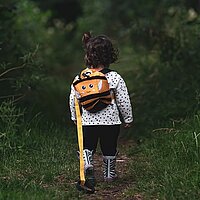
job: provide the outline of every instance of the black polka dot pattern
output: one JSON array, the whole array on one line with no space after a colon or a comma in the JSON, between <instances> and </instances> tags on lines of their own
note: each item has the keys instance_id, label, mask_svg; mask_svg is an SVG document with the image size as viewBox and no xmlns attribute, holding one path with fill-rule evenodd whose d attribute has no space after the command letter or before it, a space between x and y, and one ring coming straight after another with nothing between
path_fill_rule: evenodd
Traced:
<instances>
[{"instance_id":1,"label":"black polka dot pattern","mask_svg":"<svg viewBox=\"0 0 200 200\"><path fill-rule=\"evenodd\" d=\"M127 123L131 123L133 121L132 108L131 104L130 99L126 85L123 79L117 72L113 71L112 71L106 74L111 90L114 92L115 98L111 104L104 109L96 113L91 113L87 111L84 109L82 109L82 124L85 125L112 125L119 124L123 123L120 121L119 112L123 118L123 122ZM71 118L73 121L76 120L75 105L74 99L75 95L75 91L73 87L71 85L70 102Z\"/></svg>"}]
</instances>

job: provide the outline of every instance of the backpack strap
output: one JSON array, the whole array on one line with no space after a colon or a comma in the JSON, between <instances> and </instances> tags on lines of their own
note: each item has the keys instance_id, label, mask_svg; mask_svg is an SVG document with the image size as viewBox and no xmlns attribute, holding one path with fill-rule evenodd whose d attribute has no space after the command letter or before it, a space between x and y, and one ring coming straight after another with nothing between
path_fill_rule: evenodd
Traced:
<instances>
[{"instance_id":1,"label":"backpack strap","mask_svg":"<svg viewBox=\"0 0 200 200\"><path fill-rule=\"evenodd\" d=\"M99 71L104 74L105 74L112 71L115 71L108 68L105 68ZM111 93L111 97L115 102L115 94L114 89L110 89Z\"/></svg>"},{"instance_id":2,"label":"backpack strap","mask_svg":"<svg viewBox=\"0 0 200 200\"><path fill-rule=\"evenodd\" d=\"M83 151L83 134L82 123L81 119L82 121L81 114L79 104L77 99L75 96L75 107L77 123L77 127L78 141L79 150L80 154L79 153L80 165L80 183L83 187L84 185L86 180L85 179L84 168Z\"/></svg>"},{"instance_id":3,"label":"backpack strap","mask_svg":"<svg viewBox=\"0 0 200 200\"><path fill-rule=\"evenodd\" d=\"M104 74L105 74L109 72L114 71L108 68L105 68L99 71Z\"/></svg>"}]
</instances>

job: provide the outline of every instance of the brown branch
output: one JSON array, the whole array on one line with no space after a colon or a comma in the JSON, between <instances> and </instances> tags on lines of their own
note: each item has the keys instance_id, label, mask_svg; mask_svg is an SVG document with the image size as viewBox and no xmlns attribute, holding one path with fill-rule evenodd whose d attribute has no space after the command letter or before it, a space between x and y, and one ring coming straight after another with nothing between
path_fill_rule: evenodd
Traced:
<instances>
[{"instance_id":1,"label":"brown branch","mask_svg":"<svg viewBox=\"0 0 200 200\"><path fill-rule=\"evenodd\" d=\"M7 70L0 74L0 78L1 77L10 72L11 71L20 69L24 68L25 64L22 65L17 67L14 67Z\"/></svg>"},{"instance_id":2,"label":"brown branch","mask_svg":"<svg viewBox=\"0 0 200 200\"><path fill-rule=\"evenodd\" d=\"M15 95L10 95L4 96L0 96L0 99L11 98L12 97L21 96L25 96L22 94L19 94Z\"/></svg>"},{"instance_id":3,"label":"brown branch","mask_svg":"<svg viewBox=\"0 0 200 200\"><path fill-rule=\"evenodd\" d=\"M161 132L167 132L178 131L176 129L172 128L160 128L159 129L155 129L151 132L163 131Z\"/></svg>"},{"instance_id":4,"label":"brown branch","mask_svg":"<svg viewBox=\"0 0 200 200\"><path fill-rule=\"evenodd\" d=\"M1 80L0 78L0 82L3 81L8 81L17 80L13 78L2 78Z\"/></svg>"},{"instance_id":5,"label":"brown branch","mask_svg":"<svg viewBox=\"0 0 200 200\"><path fill-rule=\"evenodd\" d=\"M22 95L13 101L13 103L14 103L25 97L27 95L24 95L26 94Z\"/></svg>"}]
</instances>

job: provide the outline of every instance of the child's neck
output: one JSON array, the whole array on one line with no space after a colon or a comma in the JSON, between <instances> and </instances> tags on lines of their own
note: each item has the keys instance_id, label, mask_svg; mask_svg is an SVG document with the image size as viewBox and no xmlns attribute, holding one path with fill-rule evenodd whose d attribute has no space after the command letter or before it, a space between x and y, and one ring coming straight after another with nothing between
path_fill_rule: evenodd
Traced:
<instances>
[{"instance_id":1,"label":"child's neck","mask_svg":"<svg viewBox=\"0 0 200 200\"><path fill-rule=\"evenodd\" d=\"M100 71L104 69L105 68L104 65L99 65L95 68L92 69L95 69L96 71Z\"/></svg>"}]
</instances>

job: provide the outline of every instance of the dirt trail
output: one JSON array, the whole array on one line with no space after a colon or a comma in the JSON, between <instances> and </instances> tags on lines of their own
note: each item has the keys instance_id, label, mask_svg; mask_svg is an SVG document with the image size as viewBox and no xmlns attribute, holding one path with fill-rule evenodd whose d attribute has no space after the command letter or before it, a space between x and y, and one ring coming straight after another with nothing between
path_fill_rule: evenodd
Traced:
<instances>
[{"instance_id":1,"label":"dirt trail","mask_svg":"<svg viewBox=\"0 0 200 200\"><path fill-rule=\"evenodd\" d=\"M85 194L83 199L92 200L141 200L143 199L139 196L141 195L136 195L130 198L126 198L124 194L124 191L129 187L134 185L135 184L133 178L130 178L128 174L128 167L130 159L126 154L126 150L132 146L135 145L134 141L126 141L120 140L118 145L119 153L117 157L116 166L117 170L118 178L115 182L109 183L105 183L103 180L103 176L102 163L103 163L102 159L102 155L99 150L94 156L94 159L95 175L97 182L97 184L95 188L96 190L94 194L90 194L90 195Z\"/></svg>"}]
</instances>

